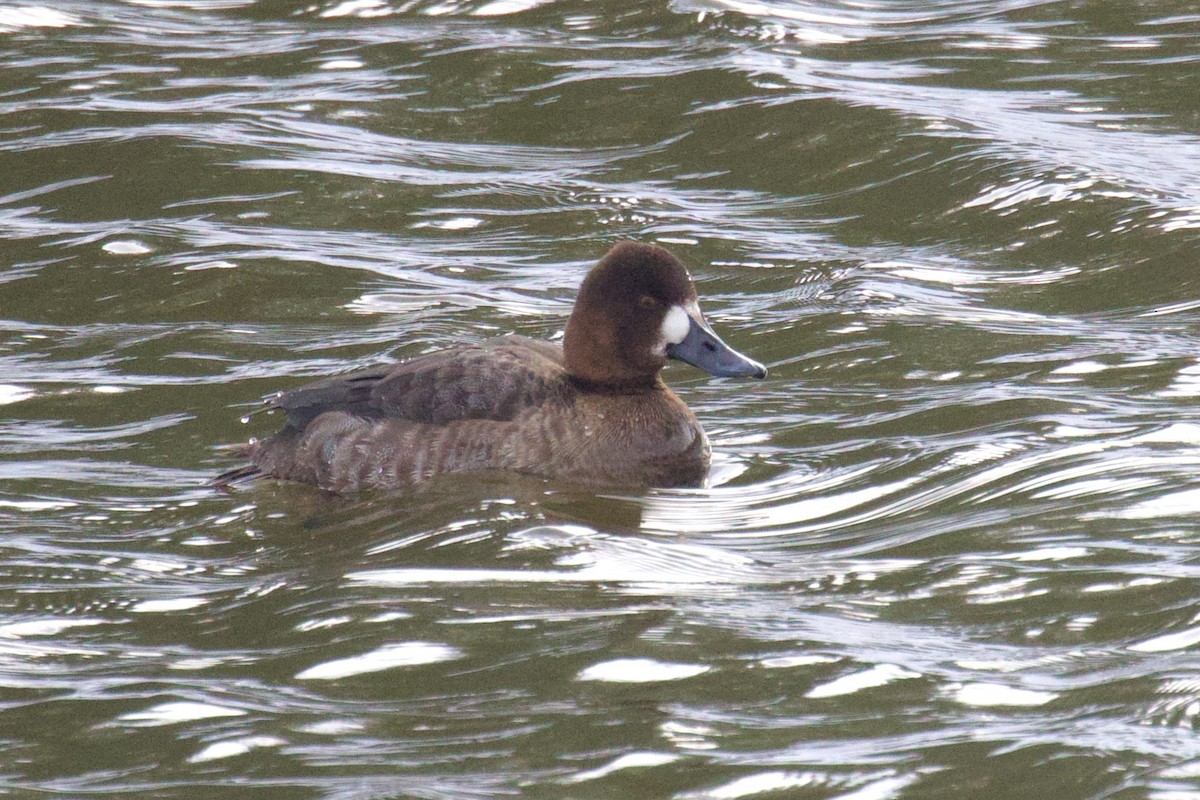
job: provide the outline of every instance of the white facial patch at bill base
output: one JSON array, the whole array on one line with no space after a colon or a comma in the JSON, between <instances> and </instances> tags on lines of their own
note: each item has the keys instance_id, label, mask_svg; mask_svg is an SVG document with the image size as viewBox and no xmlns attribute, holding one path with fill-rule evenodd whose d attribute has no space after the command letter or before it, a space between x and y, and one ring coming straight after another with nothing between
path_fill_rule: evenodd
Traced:
<instances>
[{"instance_id":1,"label":"white facial patch at bill base","mask_svg":"<svg viewBox=\"0 0 1200 800\"><path fill-rule=\"evenodd\" d=\"M669 308L663 319L660 329L660 340L655 350L664 355L668 345L681 343L686 337L690 329L692 317L700 315L698 307L695 303L689 303L687 307L679 305L674 305Z\"/></svg>"}]
</instances>

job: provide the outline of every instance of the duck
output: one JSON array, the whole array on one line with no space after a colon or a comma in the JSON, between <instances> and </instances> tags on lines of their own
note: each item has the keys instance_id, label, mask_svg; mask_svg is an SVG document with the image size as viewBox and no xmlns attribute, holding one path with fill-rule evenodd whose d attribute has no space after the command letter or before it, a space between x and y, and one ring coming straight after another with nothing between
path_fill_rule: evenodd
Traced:
<instances>
[{"instance_id":1,"label":"duck","mask_svg":"<svg viewBox=\"0 0 1200 800\"><path fill-rule=\"evenodd\" d=\"M703 485L711 459L711 445L695 414L664 382L661 374L670 359L685 362L714 376L765 379L767 367L730 347L715 333L700 310L695 285L684 263L660 245L623 241L613 246L583 278L560 344L511 334L476 343L452 346L382 366L344 373L267 397L267 407L284 413L285 423L277 433L242 447L249 464L219 475L216 485L262 477L305 483L336 493L400 489L446 474L509 472L582 484L613 487L674 487Z\"/></svg>"}]
</instances>

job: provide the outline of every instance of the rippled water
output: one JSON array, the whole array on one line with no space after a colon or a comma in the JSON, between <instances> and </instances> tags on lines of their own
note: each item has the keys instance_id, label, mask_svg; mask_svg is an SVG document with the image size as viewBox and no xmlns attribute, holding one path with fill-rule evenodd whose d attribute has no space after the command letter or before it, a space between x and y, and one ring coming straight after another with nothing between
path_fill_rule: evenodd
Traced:
<instances>
[{"instance_id":1,"label":"rippled water","mask_svg":"<svg viewBox=\"0 0 1200 800\"><path fill-rule=\"evenodd\" d=\"M401 0L0 0L0 793L21 797L603 798L1200 798L1200 417L1200 247L1200 16L1190 3L905 0L901 2ZM236 462L226 446L272 430L274 419L239 420L261 395L318 376L503 332L556 336L585 268L620 237L662 242L686 259L725 338L773 370L763 384L716 380L679 365L667 377L703 420L717 450L709 488L614 495L529 479L446 479L394 496L337 497L273 482L220 494L204 482Z\"/></svg>"}]
</instances>

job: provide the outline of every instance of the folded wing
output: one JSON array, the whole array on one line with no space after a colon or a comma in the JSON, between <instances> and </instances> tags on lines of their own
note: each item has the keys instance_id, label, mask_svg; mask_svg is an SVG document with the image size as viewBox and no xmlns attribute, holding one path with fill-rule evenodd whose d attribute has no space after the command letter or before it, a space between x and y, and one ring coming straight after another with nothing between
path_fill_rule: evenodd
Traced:
<instances>
[{"instance_id":1,"label":"folded wing","mask_svg":"<svg viewBox=\"0 0 1200 800\"><path fill-rule=\"evenodd\" d=\"M511 335L477 345L454 348L423 355L393 365L364 369L319 381L281 394L272 403L286 413L289 428L301 431L323 412L340 411L367 419L400 419L435 425L470 419L510 420L523 409L535 408L564 394L565 384L561 351L556 345Z\"/></svg>"}]
</instances>

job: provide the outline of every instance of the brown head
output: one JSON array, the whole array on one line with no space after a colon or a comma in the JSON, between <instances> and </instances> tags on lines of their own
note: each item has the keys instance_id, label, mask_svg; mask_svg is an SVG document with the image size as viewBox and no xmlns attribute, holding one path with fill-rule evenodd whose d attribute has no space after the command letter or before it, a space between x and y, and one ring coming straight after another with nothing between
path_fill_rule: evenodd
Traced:
<instances>
[{"instance_id":1,"label":"brown head","mask_svg":"<svg viewBox=\"0 0 1200 800\"><path fill-rule=\"evenodd\" d=\"M614 247L591 269L581 285L564 337L565 370L572 376L592 384L617 387L653 384L669 358L678 358L718 376L742 376L765 377L765 367L729 348L708 326L699 310L696 291L687 269L674 255L659 246L624 241Z\"/></svg>"}]
</instances>

